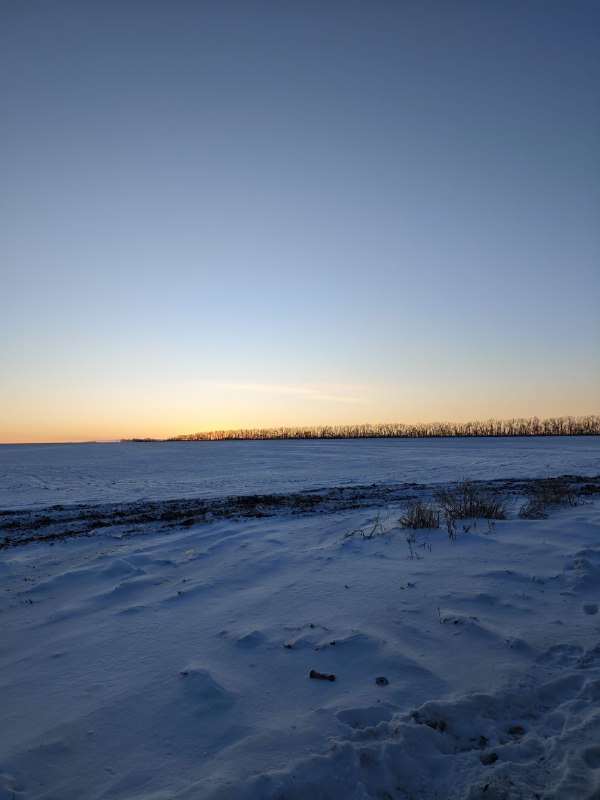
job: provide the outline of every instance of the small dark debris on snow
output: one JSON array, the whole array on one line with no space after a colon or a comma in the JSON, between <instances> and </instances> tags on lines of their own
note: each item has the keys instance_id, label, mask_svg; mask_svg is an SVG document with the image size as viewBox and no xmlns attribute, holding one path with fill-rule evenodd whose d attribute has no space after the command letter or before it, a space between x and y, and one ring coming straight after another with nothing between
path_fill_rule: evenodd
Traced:
<instances>
[{"instance_id":1,"label":"small dark debris on snow","mask_svg":"<svg viewBox=\"0 0 600 800\"><path fill-rule=\"evenodd\" d=\"M379 676L377 677L376 678L376 684L380 686L385 686L389 684L389 683L388 679L384 676Z\"/></svg>"},{"instance_id":2,"label":"small dark debris on snow","mask_svg":"<svg viewBox=\"0 0 600 800\"><path fill-rule=\"evenodd\" d=\"M336 676L334 674L322 673L316 670L311 669L309 674L309 678L330 681L332 682L336 680Z\"/></svg>"}]
</instances>

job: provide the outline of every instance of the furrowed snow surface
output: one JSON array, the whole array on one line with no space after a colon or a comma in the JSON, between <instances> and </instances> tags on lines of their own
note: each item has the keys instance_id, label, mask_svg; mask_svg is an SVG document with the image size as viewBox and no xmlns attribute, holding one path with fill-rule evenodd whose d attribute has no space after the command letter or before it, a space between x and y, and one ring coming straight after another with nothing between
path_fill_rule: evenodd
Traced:
<instances>
[{"instance_id":1,"label":"furrowed snow surface","mask_svg":"<svg viewBox=\"0 0 600 800\"><path fill-rule=\"evenodd\" d=\"M132 528L109 512L105 525L78 535L5 547L0 553L1 687L0 800L271 800L350 799L599 798L600 787L600 511L591 492L579 506L552 511L548 519L522 520L513 511L508 521L459 523L454 541L444 529L418 532L410 546L396 522L404 500L387 496L350 510L334 503L313 509L274 508L272 516L232 515L139 520ZM355 530L371 531L379 508L384 535L364 540ZM64 510L45 510L50 526L59 531ZM310 670L335 675L335 681L309 679Z\"/></svg>"}]
</instances>

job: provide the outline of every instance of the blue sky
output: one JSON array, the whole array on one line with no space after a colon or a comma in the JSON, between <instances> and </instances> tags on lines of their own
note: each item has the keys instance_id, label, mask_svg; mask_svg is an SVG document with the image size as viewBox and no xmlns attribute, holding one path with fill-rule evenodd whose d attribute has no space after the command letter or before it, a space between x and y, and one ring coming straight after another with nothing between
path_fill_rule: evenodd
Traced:
<instances>
[{"instance_id":1,"label":"blue sky","mask_svg":"<svg viewBox=\"0 0 600 800\"><path fill-rule=\"evenodd\" d=\"M1 268L2 441L63 440L173 434L214 428L263 425L426 420L593 413L598 411L600 140L600 5L596 2L474 2L259 2L2 1Z\"/></svg>"}]
</instances>

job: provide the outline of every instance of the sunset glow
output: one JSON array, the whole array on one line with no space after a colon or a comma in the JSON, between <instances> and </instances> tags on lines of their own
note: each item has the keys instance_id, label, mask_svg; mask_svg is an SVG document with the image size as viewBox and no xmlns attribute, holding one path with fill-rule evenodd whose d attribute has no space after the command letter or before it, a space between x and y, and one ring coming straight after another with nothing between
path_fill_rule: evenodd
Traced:
<instances>
[{"instance_id":1,"label":"sunset glow","mask_svg":"<svg viewBox=\"0 0 600 800\"><path fill-rule=\"evenodd\" d=\"M39 442L158 437L222 428L597 414L599 401L600 196L598 6L586 3L188 3L85 3L5 3L2 12L1 131L0 442Z\"/></svg>"}]
</instances>

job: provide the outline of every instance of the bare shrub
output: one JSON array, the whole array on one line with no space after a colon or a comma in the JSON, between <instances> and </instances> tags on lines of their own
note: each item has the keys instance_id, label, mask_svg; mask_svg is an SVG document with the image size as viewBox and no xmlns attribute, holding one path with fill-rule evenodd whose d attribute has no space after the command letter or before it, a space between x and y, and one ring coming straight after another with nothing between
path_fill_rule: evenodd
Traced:
<instances>
[{"instance_id":1,"label":"bare shrub","mask_svg":"<svg viewBox=\"0 0 600 800\"><path fill-rule=\"evenodd\" d=\"M459 519L506 519L506 512L505 499L501 493L492 489L486 488L472 481L463 481L446 488L441 488L437 490L434 496L444 512L447 522Z\"/></svg>"},{"instance_id":2,"label":"bare shrub","mask_svg":"<svg viewBox=\"0 0 600 800\"><path fill-rule=\"evenodd\" d=\"M576 506L578 502L577 497L572 487L565 481L559 478L544 480L535 485L527 491L528 498L526 502L519 510L519 517L526 519L543 519L547 517L547 508L563 506Z\"/></svg>"},{"instance_id":3,"label":"bare shrub","mask_svg":"<svg viewBox=\"0 0 600 800\"><path fill-rule=\"evenodd\" d=\"M399 517L400 528L413 530L420 529L440 528L440 512L438 508L426 504L421 501L409 504L404 514Z\"/></svg>"},{"instance_id":4,"label":"bare shrub","mask_svg":"<svg viewBox=\"0 0 600 800\"><path fill-rule=\"evenodd\" d=\"M367 540L383 535L385 532L384 524L380 520L380 513L378 513L372 528L366 530L362 528L358 528L345 534L343 538L346 539L358 535Z\"/></svg>"}]
</instances>

